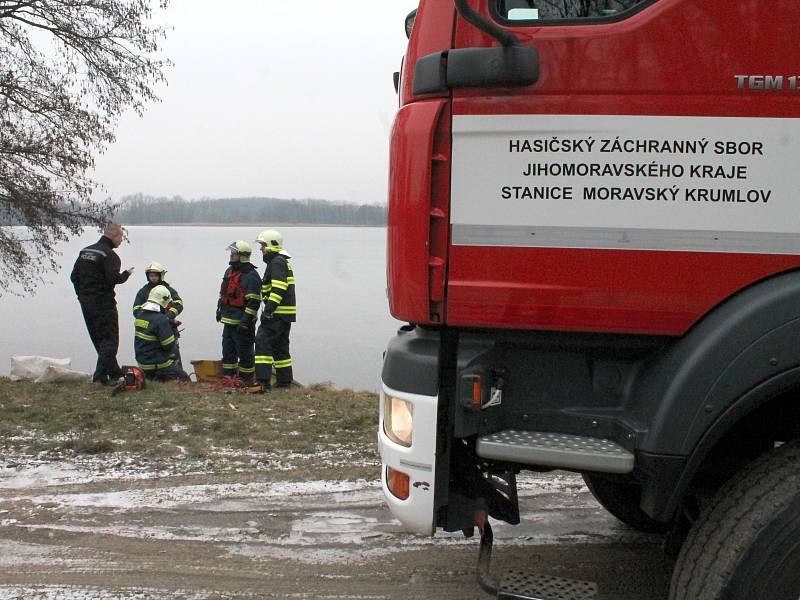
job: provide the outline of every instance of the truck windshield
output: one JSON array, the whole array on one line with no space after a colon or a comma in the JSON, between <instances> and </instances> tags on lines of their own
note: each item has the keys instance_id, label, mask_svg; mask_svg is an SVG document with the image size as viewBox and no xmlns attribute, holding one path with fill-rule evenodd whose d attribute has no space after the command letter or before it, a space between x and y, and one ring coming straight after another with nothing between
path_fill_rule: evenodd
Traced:
<instances>
[{"instance_id":1,"label":"truck windshield","mask_svg":"<svg viewBox=\"0 0 800 600\"><path fill-rule=\"evenodd\" d=\"M649 3L654 0L497 0L497 8L501 17L510 20L562 20L602 18L614 17L621 13Z\"/></svg>"}]
</instances>

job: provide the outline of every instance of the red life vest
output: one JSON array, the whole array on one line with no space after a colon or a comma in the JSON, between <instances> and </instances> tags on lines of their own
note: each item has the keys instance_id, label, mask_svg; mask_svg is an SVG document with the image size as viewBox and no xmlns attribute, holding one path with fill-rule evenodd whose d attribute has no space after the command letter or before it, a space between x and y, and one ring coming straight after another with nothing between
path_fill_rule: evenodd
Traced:
<instances>
[{"instance_id":1,"label":"red life vest","mask_svg":"<svg viewBox=\"0 0 800 600\"><path fill-rule=\"evenodd\" d=\"M222 304L233 307L243 309L246 305L245 291L242 287L240 282L242 274L240 270L231 270L227 272L223 281L221 292L221 300Z\"/></svg>"}]
</instances>

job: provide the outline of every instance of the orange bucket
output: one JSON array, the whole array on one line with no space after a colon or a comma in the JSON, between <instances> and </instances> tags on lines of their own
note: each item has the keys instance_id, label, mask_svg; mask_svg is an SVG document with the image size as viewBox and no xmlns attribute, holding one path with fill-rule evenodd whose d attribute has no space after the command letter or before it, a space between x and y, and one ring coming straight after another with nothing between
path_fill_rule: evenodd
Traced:
<instances>
[{"instance_id":1,"label":"orange bucket","mask_svg":"<svg viewBox=\"0 0 800 600\"><path fill-rule=\"evenodd\" d=\"M193 367L197 382L206 382L213 383L218 382L222 379L223 373L222 364L222 360L193 360L191 363Z\"/></svg>"}]
</instances>

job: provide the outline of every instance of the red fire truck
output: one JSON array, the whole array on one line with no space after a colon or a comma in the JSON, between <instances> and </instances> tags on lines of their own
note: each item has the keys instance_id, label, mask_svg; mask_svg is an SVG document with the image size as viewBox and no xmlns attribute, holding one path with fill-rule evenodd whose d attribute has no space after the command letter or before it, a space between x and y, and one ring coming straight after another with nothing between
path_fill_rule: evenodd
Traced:
<instances>
[{"instance_id":1,"label":"red fire truck","mask_svg":"<svg viewBox=\"0 0 800 600\"><path fill-rule=\"evenodd\" d=\"M478 578L485 589L506 598L592 597L593 587L564 580L516 579L516 592L493 580L487 567L492 535L487 516L513 524L520 521L515 478L523 470L565 469L581 473L596 499L620 520L639 530L665 533L666 547L678 554L670 599L797 600L800 595L800 79L800 19L797 0L423 0L405 23L410 42L396 83L400 106L392 131L388 217L388 292L392 316L408 322L389 343L383 368L379 439L386 502L408 530L426 534L442 530L482 533ZM541 585L575 596L548 596Z\"/></svg>"}]
</instances>

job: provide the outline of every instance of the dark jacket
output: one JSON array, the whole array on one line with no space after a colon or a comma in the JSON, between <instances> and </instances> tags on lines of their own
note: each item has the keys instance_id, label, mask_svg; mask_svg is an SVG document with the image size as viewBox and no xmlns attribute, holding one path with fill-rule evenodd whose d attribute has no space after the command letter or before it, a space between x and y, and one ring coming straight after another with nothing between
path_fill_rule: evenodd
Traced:
<instances>
[{"instance_id":1,"label":"dark jacket","mask_svg":"<svg viewBox=\"0 0 800 600\"><path fill-rule=\"evenodd\" d=\"M140 310L135 320L135 337L134 344L136 360L140 368L145 371L153 371L160 368L166 368L172 365L175 359L174 352L176 340L169 320L164 313L147 310Z\"/></svg>"},{"instance_id":2,"label":"dark jacket","mask_svg":"<svg viewBox=\"0 0 800 600\"><path fill-rule=\"evenodd\" d=\"M102 236L98 242L81 250L73 268L70 278L73 284L75 292L81 302L100 304L116 303L115 298L114 286L126 282L129 276L127 271L120 272L120 260L114 249L112 242L108 237Z\"/></svg>"},{"instance_id":3,"label":"dark jacket","mask_svg":"<svg viewBox=\"0 0 800 600\"><path fill-rule=\"evenodd\" d=\"M267 252L263 258L267 266L261 284L261 292L264 303L263 315L271 315L275 318L295 323L297 311L296 305L294 276L291 264L291 257L282 251L278 253Z\"/></svg>"},{"instance_id":4,"label":"dark jacket","mask_svg":"<svg viewBox=\"0 0 800 600\"><path fill-rule=\"evenodd\" d=\"M223 276L218 304L218 309L221 313L221 323L228 325L237 325L241 323L250 324L254 322L261 302L261 296L260 292L261 280L253 264L236 262L230 265ZM241 308L224 304L223 299L228 276L240 270L242 274L239 282L245 302L245 306Z\"/></svg>"},{"instance_id":5,"label":"dark jacket","mask_svg":"<svg viewBox=\"0 0 800 600\"><path fill-rule=\"evenodd\" d=\"M183 310L183 302L177 291L167 283L162 281L159 283L154 284L149 281L137 292L133 306L133 315L136 316L147 299L151 290L157 285L163 285L169 290L172 300L167 316L173 318L180 314Z\"/></svg>"}]
</instances>

